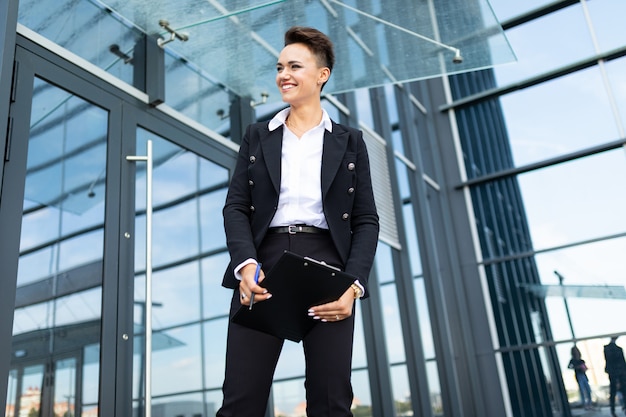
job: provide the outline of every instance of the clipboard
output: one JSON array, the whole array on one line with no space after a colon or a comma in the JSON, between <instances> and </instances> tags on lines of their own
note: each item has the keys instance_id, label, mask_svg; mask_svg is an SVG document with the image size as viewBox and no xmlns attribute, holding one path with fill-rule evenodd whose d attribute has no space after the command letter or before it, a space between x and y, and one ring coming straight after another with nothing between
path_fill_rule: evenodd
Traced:
<instances>
[{"instance_id":1,"label":"clipboard","mask_svg":"<svg viewBox=\"0 0 626 417\"><path fill-rule=\"evenodd\" d=\"M286 250L259 285L267 289L273 295L270 299L254 304L251 310L246 306L242 306L234 315L232 321L238 324L296 342L300 342L304 337L319 321L308 316L308 309L312 306L337 300L357 278L337 268L311 258L302 256Z\"/></svg>"}]
</instances>

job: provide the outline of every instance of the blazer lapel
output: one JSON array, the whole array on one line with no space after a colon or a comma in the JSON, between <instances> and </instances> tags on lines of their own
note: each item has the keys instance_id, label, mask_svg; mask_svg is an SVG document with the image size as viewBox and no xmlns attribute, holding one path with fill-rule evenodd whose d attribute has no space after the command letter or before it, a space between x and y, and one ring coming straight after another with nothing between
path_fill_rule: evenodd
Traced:
<instances>
[{"instance_id":1,"label":"blazer lapel","mask_svg":"<svg viewBox=\"0 0 626 417\"><path fill-rule=\"evenodd\" d=\"M326 130L324 134L324 139L322 159L321 185L322 191L322 198L325 198L328 190L339 169L347 148L350 133L342 129L338 125L333 122L333 132L329 132Z\"/></svg>"},{"instance_id":2,"label":"blazer lapel","mask_svg":"<svg viewBox=\"0 0 626 417\"><path fill-rule=\"evenodd\" d=\"M260 142L264 158L271 181L277 193L280 191L281 167L282 137L284 128L280 127L271 131L266 128L265 130L260 132Z\"/></svg>"}]
</instances>

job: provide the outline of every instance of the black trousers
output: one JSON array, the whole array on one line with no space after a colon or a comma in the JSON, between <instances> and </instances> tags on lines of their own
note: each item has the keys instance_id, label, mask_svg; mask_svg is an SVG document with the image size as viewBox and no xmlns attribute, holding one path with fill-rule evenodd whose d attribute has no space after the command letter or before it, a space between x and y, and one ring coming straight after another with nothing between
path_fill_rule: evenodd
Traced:
<instances>
[{"instance_id":1,"label":"black trousers","mask_svg":"<svg viewBox=\"0 0 626 417\"><path fill-rule=\"evenodd\" d=\"M353 417L350 409L353 397L351 381L351 370L354 324L354 313L350 318L336 322L319 322L302 341L305 359L305 386L308 417ZM215 416L219 417L264 417L274 373L282 348L284 340L231 322L228 328L225 377L223 387L223 404ZM329 235L300 233L295 235L285 234L273 234L267 236L258 251L259 261L263 262L263 270L268 272L285 250L324 261L330 265L342 267L340 259ZM240 308L239 291L235 289L231 302L230 317Z\"/></svg>"},{"instance_id":2,"label":"black trousers","mask_svg":"<svg viewBox=\"0 0 626 417\"><path fill-rule=\"evenodd\" d=\"M609 374L609 379L610 383L609 388L609 403L611 412L615 412L616 394L618 389L626 400L626 373L620 373L618 374ZM618 388L618 382L619 384L619 389Z\"/></svg>"}]
</instances>

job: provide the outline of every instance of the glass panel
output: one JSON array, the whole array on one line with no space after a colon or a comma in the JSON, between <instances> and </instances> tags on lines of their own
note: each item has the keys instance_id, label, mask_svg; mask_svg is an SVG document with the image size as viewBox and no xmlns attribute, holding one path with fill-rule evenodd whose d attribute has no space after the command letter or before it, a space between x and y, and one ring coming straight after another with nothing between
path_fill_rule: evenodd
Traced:
<instances>
[{"instance_id":1,"label":"glass panel","mask_svg":"<svg viewBox=\"0 0 626 417\"><path fill-rule=\"evenodd\" d=\"M568 286L576 285L598 287L613 286L624 287L624 276L626 276L626 268L621 260L626 242L626 236L618 239L607 240L535 255L537 267L540 272L541 283L547 285L559 285L559 280L554 272L557 271L563 278L563 285ZM624 324L617 320L608 320L607 317L621 317L626 308L626 298L609 298L608 293L605 298L593 297L549 296L545 299L554 339L559 340L594 336L600 334L611 334L625 331ZM571 320L574 336L569 324Z\"/></svg>"},{"instance_id":2,"label":"glass panel","mask_svg":"<svg viewBox=\"0 0 626 417\"><path fill-rule=\"evenodd\" d=\"M626 85L626 58L614 60L606 63L605 67L608 75L608 81L611 85L613 97L616 103L618 116L615 116L620 118L619 122L620 122L622 126L626 126L626 94L620 93L619 86Z\"/></svg>"},{"instance_id":3,"label":"glass panel","mask_svg":"<svg viewBox=\"0 0 626 417\"><path fill-rule=\"evenodd\" d=\"M592 339L577 341L575 345L579 350L587 368L585 375L587 379L591 393L591 400L593 405L597 409L605 408L607 415L610 415L608 410L609 402L609 382L608 375L605 371L604 345L609 343L609 338L596 338ZM576 379L574 370L568 367L572 358L571 351L575 343L567 342L557 344L556 349L563 382L571 408L580 410L582 408L581 401L581 388ZM616 401L616 410L619 411L624 405L624 398L618 391ZM617 345L626 348L623 338L617 338ZM571 415L576 415L574 411Z\"/></svg>"},{"instance_id":4,"label":"glass panel","mask_svg":"<svg viewBox=\"0 0 626 417\"><path fill-rule=\"evenodd\" d=\"M498 66L494 68L498 85L504 85L559 68L566 63L578 61L595 55L591 36L581 6L577 5L565 8L556 12L508 30L506 34L518 59L517 64ZM500 0L508 6L523 9L530 10L526 2L513 2Z\"/></svg>"},{"instance_id":5,"label":"glass panel","mask_svg":"<svg viewBox=\"0 0 626 417\"><path fill-rule=\"evenodd\" d=\"M400 416L405 415L412 412L412 402L406 364L396 365L391 367L390 371L392 386L393 397L396 405L396 413Z\"/></svg>"},{"instance_id":6,"label":"glass panel","mask_svg":"<svg viewBox=\"0 0 626 417\"><path fill-rule=\"evenodd\" d=\"M166 47L208 73L211 77L239 96L249 96L259 101L262 93L269 92L269 101L280 101L280 95L275 93L274 78L276 58L283 45L283 34L288 27L295 25L315 26L326 32L335 40L337 61L334 74L324 91L333 93L387 83L394 80L404 81L436 76L442 73L458 72L512 61L514 57L501 28L486 1L420 2L405 0L361 2L332 0L325 2L265 0L230 0L217 3L200 0L188 0L164 3L157 7L147 0L108 0L103 2L114 11L132 22L147 33L158 33L169 41L171 34L158 24L165 18L172 29L188 36L188 40L168 43ZM463 58L461 63L452 62L458 47Z\"/></svg>"},{"instance_id":7,"label":"glass panel","mask_svg":"<svg viewBox=\"0 0 626 417\"><path fill-rule=\"evenodd\" d=\"M402 329L395 284L387 284L380 287L380 293L382 304L386 346L387 346L388 359L390 363L404 362L406 358L404 347L404 339Z\"/></svg>"},{"instance_id":8,"label":"glass panel","mask_svg":"<svg viewBox=\"0 0 626 417\"><path fill-rule=\"evenodd\" d=\"M428 306L428 300L426 294L425 283L423 278L414 279L414 283L416 302L420 327L420 331L425 359L434 359L436 354L434 344L432 328L432 324L430 318L430 314Z\"/></svg>"},{"instance_id":9,"label":"glass panel","mask_svg":"<svg viewBox=\"0 0 626 417\"><path fill-rule=\"evenodd\" d=\"M305 360L302 345L287 341L286 341L283 347L276 369L274 377L277 379L283 379L304 376L305 372Z\"/></svg>"},{"instance_id":10,"label":"glass panel","mask_svg":"<svg viewBox=\"0 0 626 417\"><path fill-rule=\"evenodd\" d=\"M357 302L355 313L355 324L353 348L352 367L353 368L367 367L367 359L366 352L367 347L366 347L364 334L363 323L362 309L361 302Z\"/></svg>"},{"instance_id":11,"label":"glass panel","mask_svg":"<svg viewBox=\"0 0 626 417\"><path fill-rule=\"evenodd\" d=\"M82 387L81 396L81 405L82 415L85 417L90 417L98 414L98 406L99 394L98 383L100 372L99 364L100 350L100 346L97 344L93 345L85 346L83 353Z\"/></svg>"},{"instance_id":12,"label":"glass panel","mask_svg":"<svg viewBox=\"0 0 626 417\"><path fill-rule=\"evenodd\" d=\"M18 414L18 410L16 410L16 404L18 384L18 374L16 369L12 369L9 371L8 380L7 391L5 413L5 417L16 417Z\"/></svg>"},{"instance_id":13,"label":"glass panel","mask_svg":"<svg viewBox=\"0 0 626 417\"><path fill-rule=\"evenodd\" d=\"M43 388L44 372L45 367L41 364L31 366L23 367L21 385L21 394L19 400L20 407L15 413L16 416L20 416L24 415L31 416L36 416L40 415L42 405L41 402Z\"/></svg>"},{"instance_id":14,"label":"glass panel","mask_svg":"<svg viewBox=\"0 0 626 417\"><path fill-rule=\"evenodd\" d=\"M274 404L274 412L276 416L285 417L297 417L306 415L306 406L304 384L304 379L298 379L292 380L278 382L274 382L272 389Z\"/></svg>"},{"instance_id":15,"label":"glass panel","mask_svg":"<svg viewBox=\"0 0 626 417\"><path fill-rule=\"evenodd\" d=\"M502 21L530 11L542 6L545 6L553 2L553 0L527 0L523 2L513 2L509 0L489 0L489 2L492 6L498 19Z\"/></svg>"},{"instance_id":16,"label":"glass panel","mask_svg":"<svg viewBox=\"0 0 626 417\"><path fill-rule=\"evenodd\" d=\"M132 63L133 49L137 41L141 38L142 34L131 22L122 18L96 2L92 1L58 0L20 0L18 22L32 30L129 84L133 85L133 67Z\"/></svg>"},{"instance_id":17,"label":"glass panel","mask_svg":"<svg viewBox=\"0 0 626 417\"><path fill-rule=\"evenodd\" d=\"M501 97L501 101L507 123L507 127L516 167L558 156L615 140L620 136L612 113L609 100L598 67L593 67L543 84Z\"/></svg>"},{"instance_id":18,"label":"glass panel","mask_svg":"<svg viewBox=\"0 0 626 417\"><path fill-rule=\"evenodd\" d=\"M409 261L411 268L411 273L413 277L423 276L423 271L422 262L420 251L418 237L417 233L406 233L406 251L408 254ZM404 204L402 208L403 210L403 218L405 230L419 230L415 223L415 214L412 204Z\"/></svg>"},{"instance_id":19,"label":"glass panel","mask_svg":"<svg viewBox=\"0 0 626 417\"><path fill-rule=\"evenodd\" d=\"M221 85L207 74L204 69L194 66L183 57L179 57L168 51L165 56L165 95L167 104L175 110L225 136L229 136L230 124L229 109L231 98L228 91Z\"/></svg>"},{"instance_id":20,"label":"glass panel","mask_svg":"<svg viewBox=\"0 0 626 417\"><path fill-rule=\"evenodd\" d=\"M104 211L108 115L106 111L36 77L34 82L26 174L15 311L13 325L13 344L12 367L27 362L49 363L58 355L78 355L87 345L99 347L101 314ZM54 397L49 396L51 402L65 404L64 413L70 401L70 412L75 413L76 387L83 387L76 380L76 359L57 362L56 375L59 388ZM39 409L41 383L31 379L42 379L43 365L24 369L24 383L22 397L20 412L30 413L30 408ZM99 357L91 357L91 366L99 369ZM98 391L98 378L90 382L93 390ZM51 410L42 406L44 417ZM71 396L70 400L61 396Z\"/></svg>"},{"instance_id":21,"label":"glass panel","mask_svg":"<svg viewBox=\"0 0 626 417\"><path fill-rule=\"evenodd\" d=\"M71 417L76 415L76 409L75 405L76 395L76 358L70 358L56 361L54 384L54 402L53 406L55 415Z\"/></svg>"},{"instance_id":22,"label":"glass panel","mask_svg":"<svg viewBox=\"0 0 626 417\"><path fill-rule=\"evenodd\" d=\"M228 259L221 211L228 182L228 170L142 128L137 128L137 155L145 155L147 139L153 142L153 216L152 245L153 253L152 308L152 364L145 363L145 284L146 192L145 163L137 162L135 184L136 188L134 314L135 331L133 363L133 414L142 415L144 388L144 372L148 365L152 370L153 414L162 413L169 415L206 415L206 407L214 415L215 404L203 404L203 395L187 396L183 393L220 389L224 372L226 321L222 318L228 313L231 291L221 287L221 281Z\"/></svg>"},{"instance_id":23,"label":"glass panel","mask_svg":"<svg viewBox=\"0 0 626 417\"><path fill-rule=\"evenodd\" d=\"M203 400L202 394L191 394L187 395L171 396L153 400L153 415L167 417L196 417L213 416L217 410L210 407L206 410Z\"/></svg>"},{"instance_id":24,"label":"glass panel","mask_svg":"<svg viewBox=\"0 0 626 417\"><path fill-rule=\"evenodd\" d=\"M203 278L202 292L203 296L202 309L203 318L213 318L224 315L230 309L230 297L232 293L220 286L216 288L216 275L219 279L220 274L215 271L225 271L230 259L226 252L208 257L202 260L202 280ZM223 331L219 334L226 334L226 330Z\"/></svg>"},{"instance_id":25,"label":"glass panel","mask_svg":"<svg viewBox=\"0 0 626 417\"><path fill-rule=\"evenodd\" d=\"M352 381L354 396L352 411L355 417L373 417L372 412L372 402L368 371L367 370L353 371L352 377Z\"/></svg>"},{"instance_id":26,"label":"glass panel","mask_svg":"<svg viewBox=\"0 0 626 417\"><path fill-rule=\"evenodd\" d=\"M228 319L220 319L207 322L204 324L203 341L203 352L205 387L215 389L219 389L219 400L216 400L216 404L221 404L221 389L225 372L226 343L225 338L227 331Z\"/></svg>"},{"instance_id":27,"label":"glass panel","mask_svg":"<svg viewBox=\"0 0 626 417\"><path fill-rule=\"evenodd\" d=\"M626 200L623 194L623 182L626 177L626 165L622 148L607 152L521 175L517 178L521 189L534 248L543 249L588 239L594 239L626 232L626 218L623 214L626 210ZM595 264L584 267L588 271L602 271L604 267ZM570 259L569 265L579 264L579 259ZM611 274L604 277L610 280ZM616 259L620 259L616 252Z\"/></svg>"},{"instance_id":28,"label":"glass panel","mask_svg":"<svg viewBox=\"0 0 626 417\"><path fill-rule=\"evenodd\" d=\"M626 43L626 34L623 29L623 21L620 17L626 15L626 3L621 0L604 0L600 2L593 2L595 1L586 2L592 22L597 38L600 50L605 51L611 50L619 47L623 47Z\"/></svg>"},{"instance_id":29,"label":"glass panel","mask_svg":"<svg viewBox=\"0 0 626 417\"><path fill-rule=\"evenodd\" d=\"M441 392L441 387L437 365L436 361L428 361L426 364L426 375L427 375L429 391L431 399L431 405L433 412L434 416L442 415L443 411L443 402Z\"/></svg>"}]
</instances>

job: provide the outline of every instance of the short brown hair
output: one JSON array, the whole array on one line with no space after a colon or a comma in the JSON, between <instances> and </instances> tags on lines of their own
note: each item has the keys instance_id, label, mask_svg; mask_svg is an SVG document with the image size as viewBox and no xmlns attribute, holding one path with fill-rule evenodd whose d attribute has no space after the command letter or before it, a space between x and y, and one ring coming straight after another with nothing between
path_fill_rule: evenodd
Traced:
<instances>
[{"instance_id":1,"label":"short brown hair","mask_svg":"<svg viewBox=\"0 0 626 417\"><path fill-rule=\"evenodd\" d=\"M298 26L295 26L286 31L284 38L285 42L284 46L296 43L302 43L308 47L316 57L318 64L322 67L328 67L332 73L332 71L335 61L332 41L325 34L314 28Z\"/></svg>"}]
</instances>

